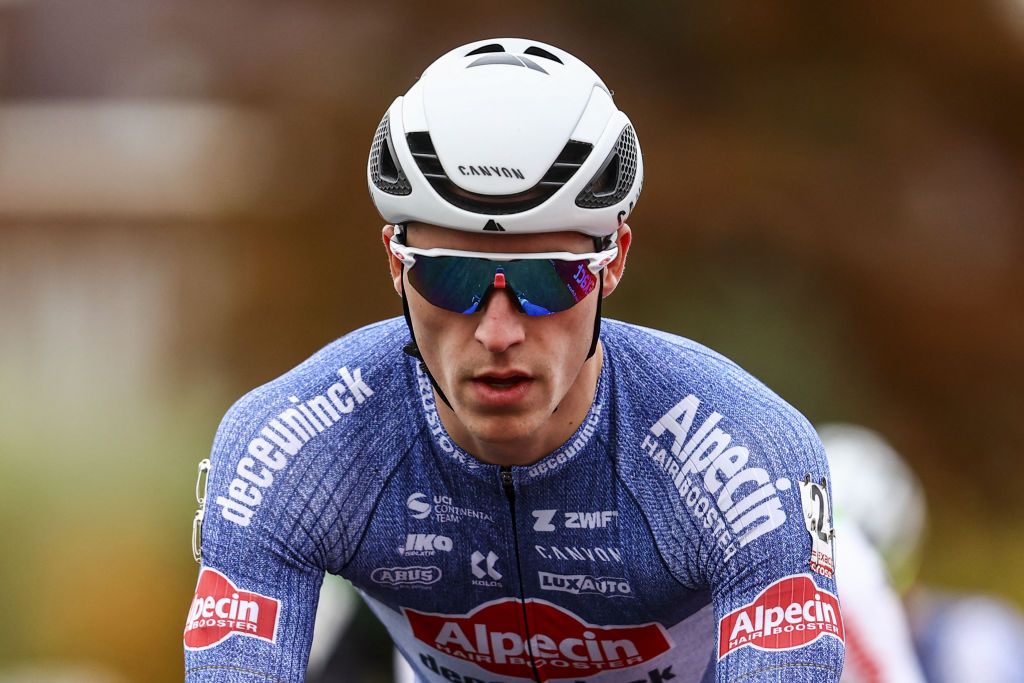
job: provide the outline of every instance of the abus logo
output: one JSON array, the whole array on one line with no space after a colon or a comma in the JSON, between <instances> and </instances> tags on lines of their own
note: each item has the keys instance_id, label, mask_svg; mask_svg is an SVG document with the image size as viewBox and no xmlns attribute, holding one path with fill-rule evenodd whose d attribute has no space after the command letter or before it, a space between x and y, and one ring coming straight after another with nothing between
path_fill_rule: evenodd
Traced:
<instances>
[{"instance_id":1,"label":"abus logo","mask_svg":"<svg viewBox=\"0 0 1024 683\"><path fill-rule=\"evenodd\" d=\"M439 581L442 575L441 568L434 566L410 566L408 567L388 567L376 568L371 574L371 579L378 584L390 586L423 585L430 585Z\"/></svg>"},{"instance_id":2,"label":"abus logo","mask_svg":"<svg viewBox=\"0 0 1024 683\"><path fill-rule=\"evenodd\" d=\"M399 554L406 556L429 556L433 555L438 551L448 552L452 550L453 546L452 538L446 536L433 534L407 534L404 546L400 546L398 549Z\"/></svg>"},{"instance_id":3,"label":"abus logo","mask_svg":"<svg viewBox=\"0 0 1024 683\"><path fill-rule=\"evenodd\" d=\"M280 609L280 601L260 594L241 590L223 574L211 568L203 568L198 581L194 598L188 616L183 638L186 649L199 650L215 646L234 634L259 638L273 643L276 639L276 631Z\"/></svg>"},{"instance_id":4,"label":"abus logo","mask_svg":"<svg viewBox=\"0 0 1024 683\"><path fill-rule=\"evenodd\" d=\"M845 633L838 601L832 593L818 588L808 573L786 577L773 584L759 594L751 603L728 614L719 623L719 659L744 646L750 646L764 650L784 650L802 647L826 635L845 641Z\"/></svg>"},{"instance_id":5,"label":"abus logo","mask_svg":"<svg viewBox=\"0 0 1024 683\"><path fill-rule=\"evenodd\" d=\"M507 598L484 604L465 615L430 614L402 608L416 638L438 651L476 664L486 670L501 675L531 680L534 676L527 650L531 653L542 680L557 678L585 678L605 671L635 666L661 655L673 646L661 624L652 623L630 626L597 626L583 621L574 614L546 601L532 598L523 603L514 599ZM535 626L527 642L520 628L525 609L527 622Z\"/></svg>"},{"instance_id":6,"label":"abus logo","mask_svg":"<svg viewBox=\"0 0 1024 683\"><path fill-rule=\"evenodd\" d=\"M410 495L407 499L407 507L414 518L419 519L423 519L429 516L432 508L431 504L427 502L427 498L425 494L418 492Z\"/></svg>"},{"instance_id":7,"label":"abus logo","mask_svg":"<svg viewBox=\"0 0 1024 683\"><path fill-rule=\"evenodd\" d=\"M595 594L609 596L631 596L632 588L626 579L611 577L596 577L588 575L563 575L540 571L538 575L540 588L544 590L565 592L573 594Z\"/></svg>"}]
</instances>

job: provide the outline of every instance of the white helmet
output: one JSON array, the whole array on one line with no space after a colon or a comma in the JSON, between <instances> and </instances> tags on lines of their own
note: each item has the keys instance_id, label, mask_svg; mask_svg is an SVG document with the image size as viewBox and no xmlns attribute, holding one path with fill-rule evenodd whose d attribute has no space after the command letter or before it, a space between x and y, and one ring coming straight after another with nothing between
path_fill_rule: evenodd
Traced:
<instances>
[{"instance_id":1,"label":"white helmet","mask_svg":"<svg viewBox=\"0 0 1024 683\"><path fill-rule=\"evenodd\" d=\"M603 238L613 234L635 206L643 181L642 156L630 121L614 104L610 90L590 67L561 49L531 40L504 38L479 41L454 49L430 65L406 95L395 99L377 129L368 161L368 180L371 197L384 220L394 224L416 221L471 232L541 233L569 230Z\"/></svg>"},{"instance_id":2,"label":"white helmet","mask_svg":"<svg viewBox=\"0 0 1024 683\"><path fill-rule=\"evenodd\" d=\"M909 586L916 574L920 548L925 526L926 508L924 493L918 478L895 449L879 434L867 428L848 424L830 424L817 428L825 449L833 484L833 503L840 530L844 519L856 525L884 559L896 587L902 590Z\"/></svg>"}]
</instances>

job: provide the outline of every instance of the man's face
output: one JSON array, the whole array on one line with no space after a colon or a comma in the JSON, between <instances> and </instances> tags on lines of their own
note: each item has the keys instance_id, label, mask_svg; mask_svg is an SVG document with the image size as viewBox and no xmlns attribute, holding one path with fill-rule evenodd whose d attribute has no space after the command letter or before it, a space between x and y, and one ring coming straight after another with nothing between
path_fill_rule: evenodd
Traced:
<instances>
[{"instance_id":1,"label":"man's face","mask_svg":"<svg viewBox=\"0 0 1024 683\"><path fill-rule=\"evenodd\" d=\"M480 310L470 315L450 311L431 305L405 280L405 291L419 349L433 376L454 407L455 416L474 439L494 444L520 441L548 429L557 409L578 384L592 340L598 298L596 290L567 311L545 316L530 317L521 312L509 289L492 289ZM413 223L409 228L407 244L420 248L440 247L481 252L540 252L563 251L583 253L595 251L592 239L582 234L569 232L532 235L475 234ZM619 258L608 269L604 293L611 293L622 270ZM400 262L391 257L391 269L397 291L401 292L403 274ZM625 246L620 242L623 262L629 238L626 228ZM384 236L386 242L394 230L387 227Z\"/></svg>"}]
</instances>

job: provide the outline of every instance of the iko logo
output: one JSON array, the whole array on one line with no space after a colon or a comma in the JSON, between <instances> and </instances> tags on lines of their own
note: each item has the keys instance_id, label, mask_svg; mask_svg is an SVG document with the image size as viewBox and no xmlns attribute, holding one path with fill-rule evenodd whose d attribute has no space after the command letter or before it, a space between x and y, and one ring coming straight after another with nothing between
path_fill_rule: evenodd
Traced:
<instances>
[{"instance_id":1,"label":"iko logo","mask_svg":"<svg viewBox=\"0 0 1024 683\"><path fill-rule=\"evenodd\" d=\"M586 529L607 528L617 517L618 511L603 511L589 512L576 511L564 513L563 523L565 528L578 529ZM534 531L551 532L557 528L554 520L558 511L553 509L533 510L532 514L536 519L533 527Z\"/></svg>"},{"instance_id":2,"label":"iko logo","mask_svg":"<svg viewBox=\"0 0 1024 683\"><path fill-rule=\"evenodd\" d=\"M406 556L429 556L433 555L438 551L448 552L452 550L453 544L452 539L446 536L433 534L418 534L407 534L404 546L400 546L398 549L399 554Z\"/></svg>"},{"instance_id":3,"label":"iko logo","mask_svg":"<svg viewBox=\"0 0 1024 683\"><path fill-rule=\"evenodd\" d=\"M409 509L411 516L417 519L423 519L429 516L432 509L431 503L427 502L425 494L418 492L410 495L407 499L407 508Z\"/></svg>"},{"instance_id":4,"label":"iko logo","mask_svg":"<svg viewBox=\"0 0 1024 683\"><path fill-rule=\"evenodd\" d=\"M376 568L371 574L371 580L381 585L396 587L405 586L426 586L436 583L441 579L442 571L438 566L409 566L407 567L386 567Z\"/></svg>"},{"instance_id":5,"label":"iko logo","mask_svg":"<svg viewBox=\"0 0 1024 683\"><path fill-rule=\"evenodd\" d=\"M626 579L610 577L596 577L588 575L561 575L540 571L538 575L541 590L567 592L575 595L582 594L593 594L611 597L626 597L632 595L632 588Z\"/></svg>"},{"instance_id":6,"label":"iko logo","mask_svg":"<svg viewBox=\"0 0 1024 683\"><path fill-rule=\"evenodd\" d=\"M490 586L496 586L502 578L502 574L494 567L500 558L494 552L489 551L486 557L479 551L475 551L471 556L471 568L473 575L478 579L473 581L473 585ZM485 566L480 566L486 562ZM484 577L489 577L489 581Z\"/></svg>"}]
</instances>

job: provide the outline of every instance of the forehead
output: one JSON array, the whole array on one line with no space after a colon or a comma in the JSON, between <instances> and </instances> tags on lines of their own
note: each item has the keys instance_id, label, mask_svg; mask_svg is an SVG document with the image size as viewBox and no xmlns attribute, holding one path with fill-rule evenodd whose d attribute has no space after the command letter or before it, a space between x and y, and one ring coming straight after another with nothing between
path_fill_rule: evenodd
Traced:
<instances>
[{"instance_id":1,"label":"forehead","mask_svg":"<svg viewBox=\"0 0 1024 683\"><path fill-rule=\"evenodd\" d=\"M578 253L590 252L594 250L593 238L580 233L567 231L555 233L521 234L514 235L487 233L472 233L419 223L410 223L408 227L408 245L422 248L431 248L440 247L470 251L493 252L537 252L566 251Z\"/></svg>"}]
</instances>

